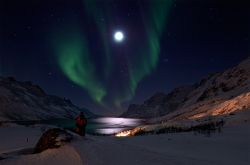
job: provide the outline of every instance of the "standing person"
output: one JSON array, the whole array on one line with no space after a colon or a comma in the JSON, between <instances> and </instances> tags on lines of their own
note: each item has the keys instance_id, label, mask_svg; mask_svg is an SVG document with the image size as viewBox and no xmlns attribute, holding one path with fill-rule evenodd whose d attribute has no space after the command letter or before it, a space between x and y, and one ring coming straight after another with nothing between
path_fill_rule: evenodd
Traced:
<instances>
[{"instance_id":1,"label":"standing person","mask_svg":"<svg viewBox=\"0 0 250 165\"><path fill-rule=\"evenodd\" d=\"M85 136L85 131L87 123L87 119L85 117L83 112L79 112L81 113L77 116L76 121L76 131L79 135L84 136Z\"/></svg>"}]
</instances>

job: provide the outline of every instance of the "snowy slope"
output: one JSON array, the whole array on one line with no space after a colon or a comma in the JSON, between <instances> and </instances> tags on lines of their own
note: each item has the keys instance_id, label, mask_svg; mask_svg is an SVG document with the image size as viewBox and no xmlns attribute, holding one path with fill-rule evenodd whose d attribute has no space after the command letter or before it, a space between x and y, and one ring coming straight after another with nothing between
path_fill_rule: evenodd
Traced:
<instances>
[{"instance_id":1,"label":"snowy slope","mask_svg":"<svg viewBox=\"0 0 250 165\"><path fill-rule=\"evenodd\" d=\"M140 118L151 118L160 116L165 115L179 108L185 100L186 96L194 89L194 86L184 86L174 89L172 92L168 94L161 93L157 93L153 96L140 105L134 104L130 105L127 111L121 115L121 117Z\"/></svg>"},{"instance_id":2,"label":"snowy slope","mask_svg":"<svg viewBox=\"0 0 250 165\"><path fill-rule=\"evenodd\" d=\"M0 160L0 165L22 165L26 164L39 165L58 165L56 164L65 165L71 164L78 165L150 165L191 165L247 165L250 163L250 159L249 155L250 151L249 147L250 143L249 139L250 135L249 129L249 125L239 125L236 126L225 127L221 133L213 134L210 138L202 135L195 135L192 133L178 133L157 135L145 136L139 136L124 138L106 137L98 136L100 137L88 136L85 138L80 138L58 149L50 149L39 154L18 155L12 156L5 152L8 148L15 149L10 145L15 144L19 148L30 148L34 140L38 141L39 137L36 135L41 134L36 126L32 132L31 128L24 127L4 129L5 128L0 128L0 134L3 134L7 136L0 136L0 152L0 157L4 154L7 159ZM33 141L29 143L25 141L28 136ZM4 151L2 148L4 142L7 142ZM7 139L4 137L10 137ZM10 147L7 146L9 143Z\"/></svg>"},{"instance_id":3,"label":"snowy slope","mask_svg":"<svg viewBox=\"0 0 250 165\"><path fill-rule=\"evenodd\" d=\"M202 117L227 114L234 112L250 109L250 94L249 96L250 88L250 57L237 66L227 70L225 72L213 74L208 76L200 81L200 82L185 88L177 88L172 92L167 95L161 93L161 97L156 104L151 101L154 96L145 102L141 105L134 105L128 109L128 111L121 116L126 117L154 118L156 117L167 120L172 119L192 119ZM164 105L171 105L169 106L162 106Z\"/></svg>"},{"instance_id":4,"label":"snowy slope","mask_svg":"<svg viewBox=\"0 0 250 165\"><path fill-rule=\"evenodd\" d=\"M72 104L70 100L64 99L56 96L48 95L38 86L34 85L30 82L22 82L18 81L13 78L9 77L9 78L0 77L0 121L7 120L36 120L40 119L63 118L74 118L79 113L80 109L76 106Z\"/></svg>"}]
</instances>

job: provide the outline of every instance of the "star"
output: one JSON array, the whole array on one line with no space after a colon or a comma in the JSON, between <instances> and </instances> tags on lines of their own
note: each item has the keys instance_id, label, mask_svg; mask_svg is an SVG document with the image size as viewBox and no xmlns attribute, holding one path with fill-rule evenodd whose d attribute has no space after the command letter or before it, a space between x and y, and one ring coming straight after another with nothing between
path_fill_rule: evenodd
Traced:
<instances>
[{"instance_id":1,"label":"star","mask_svg":"<svg viewBox=\"0 0 250 165\"><path fill-rule=\"evenodd\" d=\"M27 30L31 30L33 28L31 26L27 26L26 28Z\"/></svg>"},{"instance_id":2,"label":"star","mask_svg":"<svg viewBox=\"0 0 250 165\"><path fill-rule=\"evenodd\" d=\"M164 64L165 63L169 62L169 59L165 58L166 59L163 59Z\"/></svg>"}]
</instances>

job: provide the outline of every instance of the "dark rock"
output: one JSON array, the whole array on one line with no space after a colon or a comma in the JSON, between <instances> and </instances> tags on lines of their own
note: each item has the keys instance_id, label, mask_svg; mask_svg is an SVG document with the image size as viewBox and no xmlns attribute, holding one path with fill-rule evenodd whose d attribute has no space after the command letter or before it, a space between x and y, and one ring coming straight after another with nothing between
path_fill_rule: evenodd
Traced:
<instances>
[{"instance_id":1,"label":"dark rock","mask_svg":"<svg viewBox=\"0 0 250 165\"><path fill-rule=\"evenodd\" d=\"M166 96L166 94L162 93L158 92L160 93L157 93L143 103L146 105L155 105L159 104L163 101Z\"/></svg>"},{"instance_id":2,"label":"dark rock","mask_svg":"<svg viewBox=\"0 0 250 165\"><path fill-rule=\"evenodd\" d=\"M7 80L11 82L15 82L17 80L13 77L11 76L6 78L8 79Z\"/></svg>"},{"instance_id":3,"label":"dark rock","mask_svg":"<svg viewBox=\"0 0 250 165\"><path fill-rule=\"evenodd\" d=\"M61 146L66 142L70 142L73 138L73 136L72 135L68 133L64 130L57 128L53 128L48 130L44 133L43 134L36 145L34 151L34 153L39 153L44 151L45 150L52 148L57 148Z\"/></svg>"}]
</instances>

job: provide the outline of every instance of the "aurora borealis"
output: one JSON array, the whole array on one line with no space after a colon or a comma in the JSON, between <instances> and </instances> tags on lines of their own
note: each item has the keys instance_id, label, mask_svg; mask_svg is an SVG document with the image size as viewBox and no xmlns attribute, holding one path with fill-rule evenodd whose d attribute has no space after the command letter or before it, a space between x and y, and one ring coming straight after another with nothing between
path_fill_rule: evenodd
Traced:
<instances>
[{"instance_id":1,"label":"aurora borealis","mask_svg":"<svg viewBox=\"0 0 250 165\"><path fill-rule=\"evenodd\" d=\"M59 33L52 37L58 40L53 42L53 46L56 50L56 56L59 66L65 75L72 81L83 88L95 102L106 107L106 101L116 108L120 108L121 104L131 99L134 95L139 82L146 76L150 74L156 67L159 59L161 35L166 24L169 11L171 7L171 1L145 1L143 5L137 5L141 15L139 18L142 36L134 41L139 43L129 51L121 54L125 57L122 65L128 66L123 70L128 73L128 77L116 77L114 71L121 69L119 65L113 60L115 56L119 56L121 52L115 52L111 50L112 40L105 35L106 29L116 30L109 25L116 19L113 17L120 13L115 12L109 13L110 9L109 3L104 2L98 3L94 0L89 1L84 1L83 8L86 9L86 19L94 24L90 26L95 26L95 32L100 35L97 39L100 39L100 43L101 47L100 52L102 57L100 57L101 65L100 70L97 74L97 65L100 65L90 58L93 56L93 50L88 46L92 36L88 36L86 30L81 30L86 28L80 25L81 20L75 20L76 23L71 23L72 28L67 28L63 30L63 34ZM96 19L105 17L106 15L110 15L107 22L103 23L99 23ZM110 81L114 81L114 76L121 81L114 86L110 87ZM58 27L54 30L56 31L61 28L65 28L65 24L63 27ZM116 92L113 93L109 90L111 89ZM120 46L113 43L113 46Z\"/></svg>"},{"instance_id":2,"label":"aurora borealis","mask_svg":"<svg viewBox=\"0 0 250 165\"><path fill-rule=\"evenodd\" d=\"M97 113L106 114L119 114L127 109L130 104L142 102L157 92L167 92L176 87L195 82L205 75L222 70L235 65L249 55L249 45L248 10L245 0L235 2L212 0L98 0L23 0L1 0L0 9L0 76L13 76L20 80L33 82L41 86L47 93L67 98L80 107L86 107ZM114 41L114 34L117 30L124 34L124 39L120 42Z\"/></svg>"}]
</instances>

